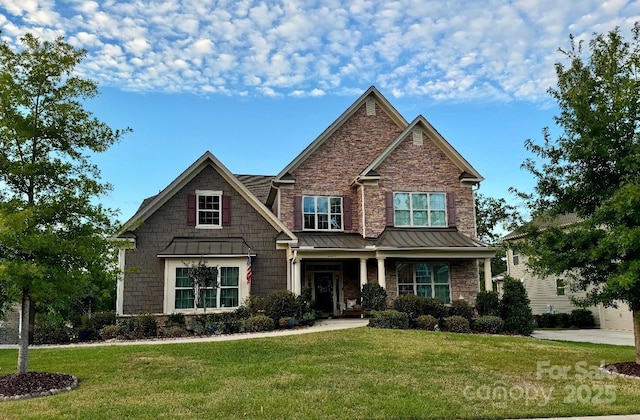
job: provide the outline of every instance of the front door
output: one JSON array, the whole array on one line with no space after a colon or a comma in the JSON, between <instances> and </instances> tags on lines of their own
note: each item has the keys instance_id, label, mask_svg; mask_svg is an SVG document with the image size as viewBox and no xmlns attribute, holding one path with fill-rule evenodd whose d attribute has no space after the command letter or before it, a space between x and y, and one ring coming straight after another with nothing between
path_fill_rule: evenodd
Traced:
<instances>
[{"instance_id":1,"label":"front door","mask_svg":"<svg viewBox=\"0 0 640 420\"><path fill-rule=\"evenodd\" d=\"M333 273L329 272L314 272L315 305L317 310L323 313L327 313L333 315L334 311L333 305L334 303L333 292L334 288L333 279Z\"/></svg>"}]
</instances>

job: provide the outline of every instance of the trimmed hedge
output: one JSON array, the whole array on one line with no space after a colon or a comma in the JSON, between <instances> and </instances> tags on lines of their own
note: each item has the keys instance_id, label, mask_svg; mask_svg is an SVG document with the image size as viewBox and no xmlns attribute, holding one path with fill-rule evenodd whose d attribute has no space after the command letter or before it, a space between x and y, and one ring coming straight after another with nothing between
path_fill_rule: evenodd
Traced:
<instances>
[{"instance_id":1,"label":"trimmed hedge","mask_svg":"<svg viewBox=\"0 0 640 420\"><path fill-rule=\"evenodd\" d=\"M488 315L498 316L500 313L500 301L498 293L493 291L482 291L477 294L476 303L476 308L480 317Z\"/></svg>"},{"instance_id":2,"label":"trimmed hedge","mask_svg":"<svg viewBox=\"0 0 640 420\"><path fill-rule=\"evenodd\" d=\"M493 334L498 334L503 331L504 325L504 321L499 317L490 315L486 315L477 319L474 324L474 330L479 332Z\"/></svg>"},{"instance_id":3,"label":"trimmed hedge","mask_svg":"<svg viewBox=\"0 0 640 420\"><path fill-rule=\"evenodd\" d=\"M445 324L447 331L457 333L470 333L470 323L468 319L462 316L454 315L449 317L445 318Z\"/></svg>"},{"instance_id":4,"label":"trimmed hedge","mask_svg":"<svg viewBox=\"0 0 640 420\"><path fill-rule=\"evenodd\" d=\"M438 319L431 315L421 315L417 317L416 322L416 328L430 331L434 331L436 326L438 325Z\"/></svg>"},{"instance_id":5,"label":"trimmed hedge","mask_svg":"<svg viewBox=\"0 0 640 420\"><path fill-rule=\"evenodd\" d=\"M578 328L593 328L595 325L595 321L592 313L587 309L575 309L571 311L570 317L572 325Z\"/></svg>"},{"instance_id":6,"label":"trimmed hedge","mask_svg":"<svg viewBox=\"0 0 640 420\"><path fill-rule=\"evenodd\" d=\"M272 319L265 315L259 314L261 315L256 315L248 318L246 322L246 332L253 332L270 331L274 329L275 325L273 319Z\"/></svg>"},{"instance_id":7,"label":"trimmed hedge","mask_svg":"<svg viewBox=\"0 0 640 420\"><path fill-rule=\"evenodd\" d=\"M464 300L453 300L451 304L447 311L449 316L461 316L465 318L470 321L473 317L473 308Z\"/></svg>"},{"instance_id":8,"label":"trimmed hedge","mask_svg":"<svg viewBox=\"0 0 640 420\"><path fill-rule=\"evenodd\" d=\"M406 313L393 310L386 310L384 311L374 311L371 313L372 317L370 318L368 326L376 328L401 329L408 329L410 326L409 318Z\"/></svg>"}]
</instances>

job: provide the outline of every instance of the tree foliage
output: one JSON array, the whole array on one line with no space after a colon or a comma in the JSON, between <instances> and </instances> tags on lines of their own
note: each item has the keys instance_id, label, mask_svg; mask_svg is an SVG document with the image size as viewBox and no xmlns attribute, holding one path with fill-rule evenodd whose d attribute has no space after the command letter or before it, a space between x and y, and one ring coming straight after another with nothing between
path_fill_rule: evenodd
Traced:
<instances>
[{"instance_id":1,"label":"tree foliage","mask_svg":"<svg viewBox=\"0 0 640 420\"><path fill-rule=\"evenodd\" d=\"M528 140L526 146L535 156L522 164L538 179L534 193L527 197L533 215L547 225L543 230L531 224L528 244L529 266L542 275L570 273L575 287L588 291L584 303L602 303L608 305L619 299L629 303L635 315L636 349L640 363L640 325L637 318L640 308L640 23L635 23L629 42L624 39L618 28L604 34L595 34L587 46L571 37L569 50L561 50L567 60L567 64L556 64L557 87L550 89L550 94L558 102L560 114L554 119L563 132L553 140L548 129L544 130L544 141L541 145ZM581 221L569 227L553 226L553 219L561 214L575 213Z\"/></svg>"},{"instance_id":2,"label":"tree foliage","mask_svg":"<svg viewBox=\"0 0 640 420\"><path fill-rule=\"evenodd\" d=\"M43 42L28 33L21 40L23 49L13 51L6 43L0 44L0 272L10 296L21 296L23 324L31 301L48 304L98 284L114 284L112 252L108 237L114 226L115 212L96 203L96 198L110 191L110 185L100 182L98 167L90 162L90 154L106 151L124 132L113 130L84 108L83 102L98 93L96 84L73 74L85 55L86 51L75 49L60 38ZM26 344L23 330L20 349L19 371L26 371Z\"/></svg>"}]
</instances>

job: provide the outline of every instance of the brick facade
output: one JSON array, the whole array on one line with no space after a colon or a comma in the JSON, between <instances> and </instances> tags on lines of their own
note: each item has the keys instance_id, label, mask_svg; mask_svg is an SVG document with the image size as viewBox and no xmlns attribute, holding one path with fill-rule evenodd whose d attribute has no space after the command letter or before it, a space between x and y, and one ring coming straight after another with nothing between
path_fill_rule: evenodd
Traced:
<instances>
[{"instance_id":1,"label":"brick facade","mask_svg":"<svg viewBox=\"0 0 640 420\"><path fill-rule=\"evenodd\" d=\"M362 233L361 219L361 196L357 188L351 186L352 181L403 131L380 106L376 105L376 115L367 116L364 104L341 126L310 156L297 167L291 175L296 179L293 189L281 189L281 211L280 218L289 229L294 230L294 213L293 204L295 196L310 195L320 195L347 196L351 198L353 215L352 220L352 231Z\"/></svg>"}]
</instances>

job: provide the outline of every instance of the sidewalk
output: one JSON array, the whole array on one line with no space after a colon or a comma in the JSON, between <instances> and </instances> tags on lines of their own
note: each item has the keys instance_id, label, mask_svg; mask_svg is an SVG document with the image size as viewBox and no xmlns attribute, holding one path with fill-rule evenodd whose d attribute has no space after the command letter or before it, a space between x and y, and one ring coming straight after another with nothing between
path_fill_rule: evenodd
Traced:
<instances>
[{"instance_id":1,"label":"sidewalk","mask_svg":"<svg viewBox=\"0 0 640 420\"><path fill-rule=\"evenodd\" d=\"M324 331L339 330L367 326L369 319L346 318L344 319L326 319L320 320L310 327L297 329L278 330L266 332L229 334L204 336L175 338L123 341L110 341L66 344L64 345L33 345L29 346L30 349L51 348L61 349L68 348L88 347L132 345L152 345L186 343L217 342L248 339L306 334ZM17 349L18 345L0 345L0 349Z\"/></svg>"},{"instance_id":2,"label":"sidewalk","mask_svg":"<svg viewBox=\"0 0 640 420\"><path fill-rule=\"evenodd\" d=\"M634 346L634 336L632 331L607 330L597 329L579 329L577 330L536 330L530 335L534 338L552 340L580 342L585 342L601 344L608 344L630 346Z\"/></svg>"}]
</instances>

